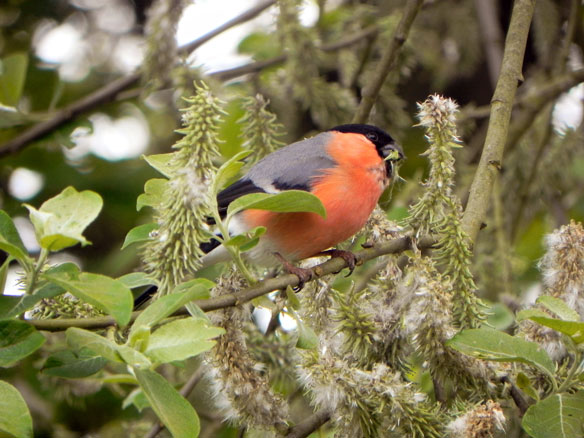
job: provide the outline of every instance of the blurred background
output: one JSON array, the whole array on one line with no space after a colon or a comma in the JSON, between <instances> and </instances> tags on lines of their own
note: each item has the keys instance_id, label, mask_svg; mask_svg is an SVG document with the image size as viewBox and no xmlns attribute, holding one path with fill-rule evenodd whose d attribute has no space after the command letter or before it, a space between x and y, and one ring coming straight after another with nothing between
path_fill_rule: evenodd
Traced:
<instances>
[{"instance_id":1,"label":"blurred background","mask_svg":"<svg viewBox=\"0 0 584 438\"><path fill-rule=\"evenodd\" d=\"M132 0L3 0L0 9L0 207L13 217L31 254L39 251L23 202L36 207L68 186L97 191L104 199L104 210L86 234L93 246L69 250L53 261L74 260L86 270L117 277L141 266L136 249L119 250L129 229L149 220L150 211L136 211L136 199L148 179L158 176L140 156L168 152L179 137L181 97L193 94L192 81L204 79L224 102L226 113L220 134L223 160L241 150L242 98L260 93L271 101L270 109L284 126L283 142L291 142L352 119L364 85L368 83L400 17L404 1L310 0L299 2L298 22L283 20L274 2L226 0L170 1ZM500 181L495 192L488 224L477 243L475 272L482 296L496 302L504 291L520 300L539 286L537 263L543 252L542 236L571 219L584 219L584 150L582 138L582 48L584 44L584 12L579 0L538 0L524 64L524 79L519 89ZM488 109L502 55L502 46L512 7L512 0L426 1L395 66L383 86L370 121L387 130L402 143L408 158L400 172L404 180L382 202L392 220L404 219L408 206L420 195L426 170L423 130L416 126L416 104L434 92L453 98L460 104L460 138L465 147L456 152L458 172L457 191L464 203L485 136ZM179 50L257 5L264 5L258 12L192 50ZM96 418L62 428L89 432L107 423L108 412L100 410ZM60 117L60 121L31 141L18 142L35 126ZM86 398L83 403L120 403L119 394L102 390L97 400ZM33 415L43 417L44 402L40 398ZM66 116L70 107L84 107L73 117ZM61 403L69 409L78 409L76 404L65 398ZM112 92L107 91L122 80L127 84Z\"/></svg>"}]
</instances>

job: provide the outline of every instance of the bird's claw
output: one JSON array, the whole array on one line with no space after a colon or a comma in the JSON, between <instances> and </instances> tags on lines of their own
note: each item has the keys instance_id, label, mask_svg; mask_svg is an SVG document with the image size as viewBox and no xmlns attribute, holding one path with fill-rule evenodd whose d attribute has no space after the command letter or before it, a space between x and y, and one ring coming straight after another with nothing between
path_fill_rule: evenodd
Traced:
<instances>
[{"instance_id":1,"label":"bird's claw","mask_svg":"<svg viewBox=\"0 0 584 438\"><path fill-rule=\"evenodd\" d=\"M297 276L299 280L298 284L295 289L297 292L303 289L305 283L311 280L313 276L313 273L311 269L306 269L294 266L292 265L290 269L286 269L288 272Z\"/></svg>"},{"instance_id":2,"label":"bird's claw","mask_svg":"<svg viewBox=\"0 0 584 438\"><path fill-rule=\"evenodd\" d=\"M296 292L302 290L306 282L310 281L313 277L313 271L310 269L301 268L294 265L287 260L279 253L274 253L274 256L281 262L284 269L287 273L293 274L297 276L299 280L298 284L295 289Z\"/></svg>"},{"instance_id":3,"label":"bird's claw","mask_svg":"<svg viewBox=\"0 0 584 438\"><path fill-rule=\"evenodd\" d=\"M343 259L346 263L349 269L349 273L345 276L348 277L352 274L354 270L358 260L354 253L349 251L336 249L328 250L321 254L330 256L332 258L339 257Z\"/></svg>"}]
</instances>

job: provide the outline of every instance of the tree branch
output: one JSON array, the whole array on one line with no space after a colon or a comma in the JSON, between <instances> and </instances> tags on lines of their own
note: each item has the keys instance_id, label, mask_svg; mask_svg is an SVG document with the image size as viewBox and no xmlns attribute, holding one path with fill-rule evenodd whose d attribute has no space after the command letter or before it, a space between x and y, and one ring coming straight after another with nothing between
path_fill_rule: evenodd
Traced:
<instances>
[{"instance_id":1,"label":"tree branch","mask_svg":"<svg viewBox=\"0 0 584 438\"><path fill-rule=\"evenodd\" d=\"M195 50L216 36L233 27L253 19L266 9L275 4L277 0L264 0L264 1L251 8L230 20L227 21L216 28L210 31L206 34L189 43L184 45L179 48L179 51L183 53L188 53Z\"/></svg>"},{"instance_id":2,"label":"tree branch","mask_svg":"<svg viewBox=\"0 0 584 438\"><path fill-rule=\"evenodd\" d=\"M503 61L499 78L491 103L491 115L482 155L470 189L469 199L462 220L463 228L470 238L474 242L486 216L494 181L499 171L503 157L513 103L518 83L522 76L522 67L526 44L534 9L535 0L515 0L504 51Z\"/></svg>"},{"instance_id":3,"label":"tree branch","mask_svg":"<svg viewBox=\"0 0 584 438\"><path fill-rule=\"evenodd\" d=\"M480 0L474 0L475 7L479 24L479 28L483 47L485 51L490 81L493 89L495 88L498 76L500 71L503 55L502 43L504 38L498 22L497 13L497 3L495 2Z\"/></svg>"},{"instance_id":4,"label":"tree branch","mask_svg":"<svg viewBox=\"0 0 584 438\"><path fill-rule=\"evenodd\" d=\"M513 102L513 107L537 107L536 112L548 102L555 99L560 95L579 83L584 81L584 69L580 69L555 78L551 78L549 82L537 87L531 87L533 92L524 93ZM465 121L469 119L478 119L488 117L491 112L491 106L482 106L476 108L462 109L460 116L456 118L458 122ZM533 120L533 113L530 119Z\"/></svg>"},{"instance_id":5,"label":"tree branch","mask_svg":"<svg viewBox=\"0 0 584 438\"><path fill-rule=\"evenodd\" d=\"M141 75L140 70L114 81L73 103L53 113L49 119L37 124L0 146L0 158L14 153L27 146L32 142L41 138L66 123L76 118L80 115L98 106L115 100L122 91L134 85L140 80ZM267 0L252 8L188 44L179 48L179 53L187 54L221 33L234 26L252 19L264 10L274 4L276 0Z\"/></svg>"},{"instance_id":6,"label":"tree branch","mask_svg":"<svg viewBox=\"0 0 584 438\"><path fill-rule=\"evenodd\" d=\"M287 58L285 54L265 60L252 62L244 65L223 70L210 73L209 75L217 79L225 81L247 74L257 72L269 67L285 62ZM374 25L367 28L336 42L317 47L318 51L329 52L339 50L357 43L364 39L372 37L379 32L378 26Z\"/></svg>"},{"instance_id":7,"label":"tree branch","mask_svg":"<svg viewBox=\"0 0 584 438\"><path fill-rule=\"evenodd\" d=\"M291 286L298 286L298 277L293 274L285 274L274 278L263 280L255 285L236 293L227 294L204 300L193 301L205 312L240 305L264 294ZM100 329L117 324L112 317L101 317L99 318L75 319L29 320L26 321L40 330L51 331L62 331L72 327L88 329ZM383 255L402 252L412 248L412 241L410 237L401 237L370 248L364 249L355 253L358 262L364 262ZM347 267L346 261L341 258L334 258L312 268L313 277L311 281L323 276L337 272ZM433 237L426 236L415 243L418 248L428 248L433 246L436 241ZM131 321L134 321L141 312L137 311L132 313ZM184 308L178 311L175 315L187 314Z\"/></svg>"},{"instance_id":8,"label":"tree branch","mask_svg":"<svg viewBox=\"0 0 584 438\"><path fill-rule=\"evenodd\" d=\"M330 413L326 410L321 410L295 426L289 429L288 433L285 436L288 438L303 438L308 437L312 433L319 429L324 424L329 421L330 417Z\"/></svg>"},{"instance_id":9,"label":"tree branch","mask_svg":"<svg viewBox=\"0 0 584 438\"><path fill-rule=\"evenodd\" d=\"M373 78L364 88L362 92L362 99L353 119L352 123L365 123L368 119L372 108L387 76L394 66L396 60L400 50L407 38L411 27L416 16L422 6L423 0L408 0L405 7L403 15L393 35L390 43L383 54L381 60Z\"/></svg>"}]
</instances>

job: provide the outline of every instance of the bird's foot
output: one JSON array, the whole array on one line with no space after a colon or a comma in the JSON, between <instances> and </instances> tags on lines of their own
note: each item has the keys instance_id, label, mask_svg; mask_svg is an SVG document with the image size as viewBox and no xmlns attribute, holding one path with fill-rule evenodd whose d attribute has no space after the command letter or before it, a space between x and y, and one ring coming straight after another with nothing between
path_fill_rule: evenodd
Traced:
<instances>
[{"instance_id":1,"label":"bird's foot","mask_svg":"<svg viewBox=\"0 0 584 438\"><path fill-rule=\"evenodd\" d=\"M346 277L350 276L353 272L358 261L354 253L344 250L334 249L321 252L320 255L327 255L332 258L339 257L343 259L346 262L349 269L349 272Z\"/></svg>"},{"instance_id":2,"label":"bird's foot","mask_svg":"<svg viewBox=\"0 0 584 438\"><path fill-rule=\"evenodd\" d=\"M280 262L287 273L293 274L297 276L299 281L295 291L300 291L304 286L306 282L310 281L313 277L313 271L310 269L306 269L298 267L294 265L280 254L276 252L274 255Z\"/></svg>"}]
</instances>

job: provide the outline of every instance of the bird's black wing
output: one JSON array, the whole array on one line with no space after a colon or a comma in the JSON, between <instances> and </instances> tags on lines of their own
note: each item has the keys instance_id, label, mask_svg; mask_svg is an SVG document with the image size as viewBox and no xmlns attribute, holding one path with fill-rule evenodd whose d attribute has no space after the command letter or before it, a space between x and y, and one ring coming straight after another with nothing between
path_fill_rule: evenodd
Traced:
<instances>
[{"instance_id":1,"label":"bird's black wing","mask_svg":"<svg viewBox=\"0 0 584 438\"><path fill-rule=\"evenodd\" d=\"M217 195L217 200L219 212L222 218L227 213L227 209L230 203L242 196L252 193L263 193L267 192L263 188L259 187L249 179L244 177L223 190Z\"/></svg>"}]
</instances>

